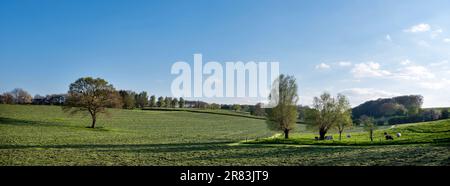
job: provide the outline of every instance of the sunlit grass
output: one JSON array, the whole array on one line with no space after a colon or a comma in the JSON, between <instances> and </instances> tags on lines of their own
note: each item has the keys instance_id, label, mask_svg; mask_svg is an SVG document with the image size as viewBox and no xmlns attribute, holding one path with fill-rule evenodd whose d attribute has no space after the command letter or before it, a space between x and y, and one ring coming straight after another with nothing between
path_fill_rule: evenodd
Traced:
<instances>
[{"instance_id":1,"label":"sunlit grass","mask_svg":"<svg viewBox=\"0 0 450 186\"><path fill-rule=\"evenodd\" d=\"M351 165L450 165L449 143L431 143L427 135L435 139L448 139L448 122L413 125L399 126L389 130L393 132L400 131L403 135L401 139L396 138L394 142L402 145L385 145L381 144L365 145L350 145L355 138L359 144L368 142L368 135L357 128L352 129L352 138L342 141L348 145L342 146L331 145L333 141L319 142L328 144L317 144L312 133L302 125L298 126L290 144L269 143L245 144L240 142L258 139L262 141L276 133L268 130L264 120L225 115L179 111L149 111L112 109L110 117L103 116L98 120L97 129L86 128L90 123L90 117L80 115L70 116L62 112L59 106L36 106L0 105L0 165L189 165ZM413 139L415 143L406 142Z\"/></svg>"}]
</instances>

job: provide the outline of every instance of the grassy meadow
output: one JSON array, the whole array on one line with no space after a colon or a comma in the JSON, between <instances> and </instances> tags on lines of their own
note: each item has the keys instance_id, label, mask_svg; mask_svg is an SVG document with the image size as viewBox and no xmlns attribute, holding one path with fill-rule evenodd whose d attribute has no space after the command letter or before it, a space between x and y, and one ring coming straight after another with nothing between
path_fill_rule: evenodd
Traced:
<instances>
[{"instance_id":1,"label":"grassy meadow","mask_svg":"<svg viewBox=\"0 0 450 186\"><path fill-rule=\"evenodd\" d=\"M90 124L89 116L78 115L70 116L62 112L59 106L48 106L0 105L0 165L6 166L15 165L124 165L128 166L179 165L284 165L288 166L299 165L395 165L450 165L450 119L434 122L381 127L375 134L375 140L372 144L368 138L368 134L356 127L345 133L341 142L337 141L338 136L334 133L335 141L315 141L313 133L300 124L291 139L287 140L277 137L276 133L268 130L264 120L231 115L181 111L132 110L110 109L110 115L99 119L96 129L85 128ZM392 141L381 140L384 130L393 135L397 132L401 132L403 136ZM352 138L345 138L346 133L351 133Z\"/></svg>"}]
</instances>

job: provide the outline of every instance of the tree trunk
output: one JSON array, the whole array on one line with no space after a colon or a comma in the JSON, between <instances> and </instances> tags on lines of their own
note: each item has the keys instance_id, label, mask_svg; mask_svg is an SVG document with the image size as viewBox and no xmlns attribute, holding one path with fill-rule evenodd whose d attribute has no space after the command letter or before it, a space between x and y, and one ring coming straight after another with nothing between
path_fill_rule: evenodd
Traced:
<instances>
[{"instance_id":1,"label":"tree trunk","mask_svg":"<svg viewBox=\"0 0 450 186\"><path fill-rule=\"evenodd\" d=\"M285 138L286 139L290 138L289 137L289 130L287 129L284 130Z\"/></svg>"},{"instance_id":2,"label":"tree trunk","mask_svg":"<svg viewBox=\"0 0 450 186\"><path fill-rule=\"evenodd\" d=\"M341 141L342 131L339 131L339 141Z\"/></svg>"},{"instance_id":3,"label":"tree trunk","mask_svg":"<svg viewBox=\"0 0 450 186\"><path fill-rule=\"evenodd\" d=\"M319 133L320 137L320 138L318 139L323 140L325 139L326 131L324 129L320 129Z\"/></svg>"},{"instance_id":4,"label":"tree trunk","mask_svg":"<svg viewBox=\"0 0 450 186\"><path fill-rule=\"evenodd\" d=\"M373 141L373 133L374 132L370 131L370 137L372 143Z\"/></svg>"},{"instance_id":5,"label":"tree trunk","mask_svg":"<svg viewBox=\"0 0 450 186\"><path fill-rule=\"evenodd\" d=\"M91 128L95 128L96 120L96 116L95 115L91 115L92 119L92 121Z\"/></svg>"}]
</instances>

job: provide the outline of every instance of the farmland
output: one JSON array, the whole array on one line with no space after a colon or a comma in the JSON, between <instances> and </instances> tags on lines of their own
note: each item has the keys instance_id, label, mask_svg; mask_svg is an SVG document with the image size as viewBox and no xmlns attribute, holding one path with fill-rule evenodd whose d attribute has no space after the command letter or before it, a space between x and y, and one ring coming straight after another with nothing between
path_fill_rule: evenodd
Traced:
<instances>
[{"instance_id":1,"label":"farmland","mask_svg":"<svg viewBox=\"0 0 450 186\"><path fill-rule=\"evenodd\" d=\"M370 144L366 133L356 127L350 130L352 138L345 138L340 142L336 140L317 142L313 140L315 135L300 124L290 140L274 137L276 133L268 130L264 120L221 114L214 114L197 112L111 109L110 116L103 116L98 121L98 127L94 129L86 128L90 122L90 117L81 115L70 116L62 112L60 107L56 106L0 105L0 165L124 165L128 166L183 165L284 165L288 166L301 165L450 165L450 146L448 140L450 136L450 120L444 120L427 123L400 125L393 127L381 127L376 133L374 142ZM387 142L381 139L384 131L391 133L401 132L403 137Z\"/></svg>"}]
</instances>

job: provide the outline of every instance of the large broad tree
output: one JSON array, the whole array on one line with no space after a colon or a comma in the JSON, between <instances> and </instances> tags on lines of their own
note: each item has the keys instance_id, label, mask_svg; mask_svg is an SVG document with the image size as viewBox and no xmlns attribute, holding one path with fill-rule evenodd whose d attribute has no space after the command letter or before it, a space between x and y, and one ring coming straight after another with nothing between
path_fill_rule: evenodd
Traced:
<instances>
[{"instance_id":1,"label":"large broad tree","mask_svg":"<svg viewBox=\"0 0 450 186\"><path fill-rule=\"evenodd\" d=\"M278 91L276 96L271 94L270 97L275 103L277 105L270 110L267 116L267 122L269 129L277 131L283 131L285 139L289 139L289 132L293 130L297 121L298 114L297 111L297 105L298 99L296 79L292 76L287 76L282 74L276 79L278 86Z\"/></svg>"},{"instance_id":2,"label":"large broad tree","mask_svg":"<svg viewBox=\"0 0 450 186\"><path fill-rule=\"evenodd\" d=\"M88 112L92 119L91 128L95 128L96 121L98 116L102 113L106 113L106 107L115 107L120 106L120 97L114 87L105 80L100 78L85 77L77 80L70 85L67 98L66 103L63 107L63 110L72 114L80 112Z\"/></svg>"},{"instance_id":3,"label":"large broad tree","mask_svg":"<svg viewBox=\"0 0 450 186\"><path fill-rule=\"evenodd\" d=\"M309 127L319 131L319 140L324 140L327 132L334 127L337 127L340 134L349 124L350 126L351 118L350 106L346 97L339 94L336 98L331 96L329 93L325 92L319 97L315 97L313 101L312 109L307 112L307 122Z\"/></svg>"}]
</instances>

